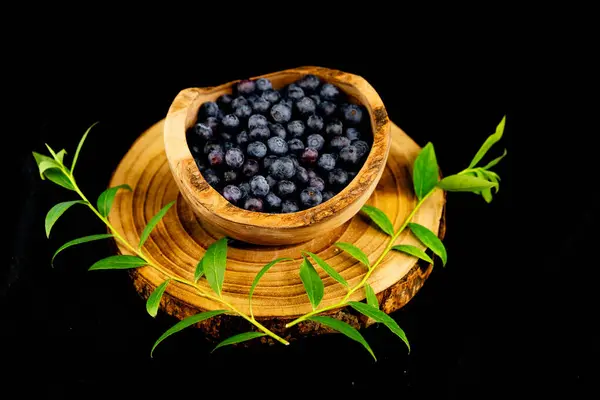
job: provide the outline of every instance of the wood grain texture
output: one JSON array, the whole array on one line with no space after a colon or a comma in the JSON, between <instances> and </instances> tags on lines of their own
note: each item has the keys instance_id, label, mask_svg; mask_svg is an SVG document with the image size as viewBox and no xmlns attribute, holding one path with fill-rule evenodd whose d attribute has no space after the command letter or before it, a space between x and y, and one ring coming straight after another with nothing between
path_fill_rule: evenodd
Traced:
<instances>
[{"instance_id":1,"label":"wood grain texture","mask_svg":"<svg viewBox=\"0 0 600 400\"><path fill-rule=\"evenodd\" d=\"M332 245L337 241L350 242L362 249L373 263L385 247L388 237L370 223L367 217L360 213L336 229L320 232L314 239L300 244L280 246L258 246L236 241L230 244L223 293L226 299L244 312L248 312L248 294L253 278L263 265L276 258L291 257L294 261L280 263L267 272L257 287L253 299L254 315L266 326L288 339L293 339L299 335L325 332L310 322L300 324L290 329L284 329L285 323L298 316L311 311L311 306L298 274L301 250L311 251L324 259L352 285L358 283L366 271L364 266ZM123 159L113 175L110 186L128 183L134 192L118 191L109 220L130 243L137 243L144 226L161 207L173 200L178 201L157 226L145 244L144 251L152 260L170 272L186 279L192 279L197 262L203 255L207 246L222 236L194 213L180 194L171 174L164 151L163 132L164 120L153 126L140 136ZM392 142L388 162L376 189L366 203L382 209L390 218L396 230L417 203L412 190L411 166L420 149L400 128L392 124ZM431 271L431 265L417 264L416 258L397 252L391 252L369 279L369 283L377 294L383 310L389 313L405 305L421 287ZM197 296L190 288L173 282L168 287L161 302L161 310L181 319L204 310L222 308L215 302ZM426 201L413 220L427 227L440 236L444 234L444 216L445 196L443 191L438 191ZM249 330L249 324L238 317L220 316L199 324L210 336L226 335ZM163 275L147 266L131 271L136 290L145 298L165 280ZM342 286L317 268L325 284L325 294L321 305L326 306L339 301L346 293ZM334 315L358 327L364 327L371 322L349 309L333 311ZM424 248L409 232L405 231L396 242ZM363 290L356 292L350 299L359 301L365 298ZM198 283L211 290L203 277ZM129 253L121 245L118 250L125 255Z\"/></svg>"},{"instance_id":2,"label":"wood grain texture","mask_svg":"<svg viewBox=\"0 0 600 400\"><path fill-rule=\"evenodd\" d=\"M189 88L180 92L174 100L165 119L164 136L165 149L172 173L181 193L193 210L212 229L228 237L260 245L285 245L304 242L320 234L337 228L355 215L372 194L384 170L390 147L390 123L383 102L372 86L362 77L340 71L318 67L302 67L260 76L271 79L274 88L280 88L307 74L314 74L324 81L335 84L347 94L352 102L363 104L368 111L373 131L373 144L364 165L348 186L330 200L309 209L289 214L257 213L233 206L205 181L195 163L186 140L186 131L195 124L199 107L206 101L215 101L220 95L231 92L232 86L239 81L230 82L219 86L206 88Z\"/></svg>"}]
</instances>

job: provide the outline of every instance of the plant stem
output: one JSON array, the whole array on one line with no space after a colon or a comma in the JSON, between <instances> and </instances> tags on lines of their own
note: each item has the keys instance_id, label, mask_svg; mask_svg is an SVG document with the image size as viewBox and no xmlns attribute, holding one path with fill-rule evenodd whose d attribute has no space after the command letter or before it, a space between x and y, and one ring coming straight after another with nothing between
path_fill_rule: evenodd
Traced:
<instances>
[{"instance_id":1,"label":"plant stem","mask_svg":"<svg viewBox=\"0 0 600 400\"><path fill-rule=\"evenodd\" d=\"M341 301L335 304L315 310L304 315L287 324L286 323L286 328L292 327L300 322L304 321L313 316L325 311L327 311L345 306L350 296L359 289L363 287L373 272L381 263L385 257L393 247L398 237L408 225L425 200L437 189L435 188L431 190L419 201L398 230L392 237L386 247L376 261L372 265L361 281L351 289L348 292Z\"/></svg>"}]
</instances>

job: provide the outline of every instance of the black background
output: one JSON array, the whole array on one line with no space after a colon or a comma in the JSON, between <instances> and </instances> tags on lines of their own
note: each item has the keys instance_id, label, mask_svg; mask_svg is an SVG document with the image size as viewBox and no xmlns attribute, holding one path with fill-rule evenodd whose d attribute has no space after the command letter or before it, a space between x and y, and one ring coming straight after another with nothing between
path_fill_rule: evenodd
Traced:
<instances>
[{"instance_id":1,"label":"black background","mask_svg":"<svg viewBox=\"0 0 600 400\"><path fill-rule=\"evenodd\" d=\"M503 35L419 38L426 30L387 29L365 44L342 35L291 36L286 28L283 43L256 44L260 34L241 36L231 45L218 45L217 37L204 33L173 46L166 43L178 34L157 24L133 36L107 35L106 22L81 29L43 31L25 46L14 46L13 78L18 90L13 99L15 128L11 128L10 169L16 190L10 191L11 208L5 217L10 256L0 274L2 362L10 367L0 378L5 391L36 389L56 397L126 394L190 394L212 389L226 393L253 388L255 395L288 396L302 391L319 393L318 387L385 393L404 398L445 398L486 397L499 392L563 393L574 399L598 387L599 340L591 325L598 309L592 241L597 212L571 193L592 188L582 177L591 160L585 156L587 132L580 128L578 116L589 116L590 108L579 108L575 116L566 115L564 104L578 99L557 94L583 82L580 76L569 75L567 84L548 43L533 38L515 42ZM140 133L164 117L173 98L183 87L208 86L301 65L320 65L363 75L381 95L391 119L422 145L433 141L442 170L447 174L462 170L505 113L507 120L504 139L490 151L495 156L507 147L509 155L495 168L502 178L501 190L490 205L472 194L449 194L446 243L450 257L446 269L438 266L416 297L393 316L408 334L413 350L409 356L403 344L383 327L372 327L363 332L380 360L375 364L359 345L339 336L305 339L288 347L228 348L210 355L211 346L195 330L184 331L164 342L151 360L148 353L155 339L176 321L166 315L150 318L124 272L86 273L88 265L110 253L110 247L97 241L62 253L53 270L49 261L55 249L72 238L103 231L103 227L86 210L73 208L58 221L49 240L44 235L43 218L53 204L73 198L67 191L39 179L30 151L45 152L44 142L72 154L81 135L94 121L101 121L88 138L78 163L78 182L91 199L104 190L116 165ZM558 132L569 140L564 144L553 135ZM489 33L484 23L477 32Z\"/></svg>"}]
</instances>

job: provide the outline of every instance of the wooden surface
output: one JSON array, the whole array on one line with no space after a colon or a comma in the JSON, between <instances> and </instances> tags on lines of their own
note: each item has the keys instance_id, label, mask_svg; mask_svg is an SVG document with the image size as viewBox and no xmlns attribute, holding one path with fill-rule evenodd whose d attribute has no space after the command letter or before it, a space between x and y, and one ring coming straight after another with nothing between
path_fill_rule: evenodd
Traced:
<instances>
[{"instance_id":1,"label":"wooden surface","mask_svg":"<svg viewBox=\"0 0 600 400\"><path fill-rule=\"evenodd\" d=\"M253 296L254 315L269 328L291 340L301 334L320 333L312 323L302 323L286 331L283 326L293 318L312 310L298 273L301 249L317 253L339 272L352 285L358 283L366 271L364 266L332 245L336 240L353 243L364 251L373 263L387 243L388 236L379 231L365 216L359 214L336 229L319 233L314 239L301 244L269 247L236 242L230 245L223 293L227 300L243 311L248 312L248 293L253 278L263 265L277 257L292 257L294 261L277 264L262 279ZM110 186L127 183L134 189L133 193L119 190L109 217L112 224L132 243L137 243L141 232L149 219L165 204L177 198L176 203L157 226L145 244L145 253L164 268L186 279L192 279L197 261L203 256L205 248L221 236L199 218L181 196L171 174L164 151L162 136L164 119L141 135L123 159L113 175ZM417 203L412 191L411 166L420 149L399 127L392 125L392 144L387 164L379 184L367 203L379 207L388 215L397 229ZM423 284L432 269L427 265L417 265L415 258L399 252L391 252L369 279L369 283L378 295L383 310L389 313L405 305ZM186 286L170 283L161 303L161 309L180 319L203 310L220 308L218 304L198 296ZM440 236L444 233L444 192L438 190L423 206L412 220L428 227ZM217 336L225 330L228 334L248 330L248 324L240 318L221 316L200 325L212 336ZM146 298L165 278L159 273L148 267L131 270L135 288ZM343 287L317 268L325 284L325 293L321 306L334 304L346 294ZM352 310L344 309L333 313L357 327L366 326L371 322L356 315ZM398 242L425 248L406 231L399 237ZM350 299L359 301L365 298L362 290L356 292ZM203 277L199 282L210 291ZM127 255L127 250L120 246L119 251Z\"/></svg>"},{"instance_id":2,"label":"wooden surface","mask_svg":"<svg viewBox=\"0 0 600 400\"><path fill-rule=\"evenodd\" d=\"M337 85L356 103L362 103L369 112L373 133L373 144L365 163L351 183L333 198L315 207L291 214L276 214L252 212L232 205L204 180L195 163L186 140L186 131L195 124L199 107L206 101L215 101L220 95L231 92L231 87L236 81L209 88L191 88L181 91L174 100L165 119L164 132L165 151L175 181L184 197L198 216L214 230L225 236L256 244L285 245L308 241L323 232L328 232L337 228L355 215L372 194L384 169L390 148L390 122L382 100L372 86L362 77L340 71L317 67L302 67L260 76L271 79L274 88L281 88L307 74L313 74L325 81Z\"/></svg>"}]
</instances>

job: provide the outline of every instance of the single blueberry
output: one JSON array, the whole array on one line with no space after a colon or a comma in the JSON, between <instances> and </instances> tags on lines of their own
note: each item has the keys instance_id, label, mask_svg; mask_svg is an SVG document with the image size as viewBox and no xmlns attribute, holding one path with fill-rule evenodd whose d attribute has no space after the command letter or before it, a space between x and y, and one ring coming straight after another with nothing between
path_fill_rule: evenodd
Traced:
<instances>
[{"instance_id":1,"label":"single blueberry","mask_svg":"<svg viewBox=\"0 0 600 400\"><path fill-rule=\"evenodd\" d=\"M223 190L223 197L230 202L230 203L235 204L242 199L242 192L239 187L230 184L230 185L225 186Z\"/></svg>"},{"instance_id":2,"label":"single blueberry","mask_svg":"<svg viewBox=\"0 0 600 400\"><path fill-rule=\"evenodd\" d=\"M287 143L286 149L289 148L289 151L296 153L301 153L304 149L305 148L304 144L300 139L296 138L289 140Z\"/></svg>"},{"instance_id":3,"label":"single blueberry","mask_svg":"<svg viewBox=\"0 0 600 400\"><path fill-rule=\"evenodd\" d=\"M310 147L307 147L303 152L300 157L301 162L305 165L308 166L314 165L317 161L319 155L318 151L314 148Z\"/></svg>"},{"instance_id":4,"label":"single blueberry","mask_svg":"<svg viewBox=\"0 0 600 400\"><path fill-rule=\"evenodd\" d=\"M255 90L255 82L251 80L242 80L237 83L236 87L237 93L244 95L248 95L253 93Z\"/></svg>"},{"instance_id":5,"label":"single blueberry","mask_svg":"<svg viewBox=\"0 0 600 400\"><path fill-rule=\"evenodd\" d=\"M328 183L333 186L336 187L344 187L348 182L348 173L344 170L340 168L337 168L329 172L328 177Z\"/></svg>"},{"instance_id":6,"label":"single blueberry","mask_svg":"<svg viewBox=\"0 0 600 400\"><path fill-rule=\"evenodd\" d=\"M267 100L261 97L260 97L251 103L252 110L256 113L260 113L261 114L266 113L269 109L271 105Z\"/></svg>"},{"instance_id":7,"label":"single blueberry","mask_svg":"<svg viewBox=\"0 0 600 400\"><path fill-rule=\"evenodd\" d=\"M233 97L229 94L222 94L217 100L217 104L221 107L219 108L229 109L233 100Z\"/></svg>"},{"instance_id":8,"label":"single blueberry","mask_svg":"<svg viewBox=\"0 0 600 400\"><path fill-rule=\"evenodd\" d=\"M287 130L293 139L294 138L301 137L304 133L305 127L304 123L300 120L296 120L289 122L287 125Z\"/></svg>"},{"instance_id":9,"label":"single blueberry","mask_svg":"<svg viewBox=\"0 0 600 400\"><path fill-rule=\"evenodd\" d=\"M203 152L206 156L207 155L212 151L214 150L218 150L223 151L223 149L221 145L217 143L212 142L208 142L204 145Z\"/></svg>"},{"instance_id":10,"label":"single blueberry","mask_svg":"<svg viewBox=\"0 0 600 400\"><path fill-rule=\"evenodd\" d=\"M278 102L281 98L280 93L272 89L268 89L261 94L261 97L268 101L270 104L274 104Z\"/></svg>"},{"instance_id":11,"label":"single blueberry","mask_svg":"<svg viewBox=\"0 0 600 400\"><path fill-rule=\"evenodd\" d=\"M360 132L355 128L351 127L346 129L346 136L350 141L359 140L360 140L361 136Z\"/></svg>"},{"instance_id":12,"label":"single blueberry","mask_svg":"<svg viewBox=\"0 0 600 400\"><path fill-rule=\"evenodd\" d=\"M317 173L316 173L314 169L309 169L311 168L307 169L308 175L310 180L311 179L317 177L319 177Z\"/></svg>"},{"instance_id":13,"label":"single blueberry","mask_svg":"<svg viewBox=\"0 0 600 400\"><path fill-rule=\"evenodd\" d=\"M317 106L321 103L321 99L318 95L314 94L309 96L314 101L316 106Z\"/></svg>"},{"instance_id":14,"label":"single blueberry","mask_svg":"<svg viewBox=\"0 0 600 400\"><path fill-rule=\"evenodd\" d=\"M222 165L224 162L224 154L222 150L218 149L219 150L214 150L209 153L207 159L208 157L208 163L209 165L214 167Z\"/></svg>"},{"instance_id":15,"label":"single blueberry","mask_svg":"<svg viewBox=\"0 0 600 400\"><path fill-rule=\"evenodd\" d=\"M232 100L231 104L231 108L234 109L238 108L243 105L249 105L249 104L248 100L244 97L243 96L239 96Z\"/></svg>"},{"instance_id":16,"label":"single blueberry","mask_svg":"<svg viewBox=\"0 0 600 400\"><path fill-rule=\"evenodd\" d=\"M324 122L322 117L315 114L311 115L307 118L307 126L311 131L316 133L321 132L324 126Z\"/></svg>"},{"instance_id":17,"label":"single blueberry","mask_svg":"<svg viewBox=\"0 0 600 400\"><path fill-rule=\"evenodd\" d=\"M359 154L357 149L354 145L350 145L342 148L339 152L339 159L343 162L348 165L353 165L357 163L359 158L358 155Z\"/></svg>"},{"instance_id":18,"label":"single blueberry","mask_svg":"<svg viewBox=\"0 0 600 400\"><path fill-rule=\"evenodd\" d=\"M267 146L270 153L277 155L283 155L287 153L288 151L288 143L283 139L277 136L276 136L269 138L267 142Z\"/></svg>"},{"instance_id":19,"label":"single blueberry","mask_svg":"<svg viewBox=\"0 0 600 400\"><path fill-rule=\"evenodd\" d=\"M326 171L330 171L334 169L336 164L336 161L332 154L330 154L326 153L321 155L318 160L318 166L322 169Z\"/></svg>"},{"instance_id":20,"label":"single blueberry","mask_svg":"<svg viewBox=\"0 0 600 400\"><path fill-rule=\"evenodd\" d=\"M299 208L297 202L293 200L283 200L281 207L281 212L284 213L291 213L299 211Z\"/></svg>"},{"instance_id":21,"label":"single blueberry","mask_svg":"<svg viewBox=\"0 0 600 400\"><path fill-rule=\"evenodd\" d=\"M264 141L268 139L270 135L270 132L268 127L264 126L260 126L251 130L249 136L250 140L257 141Z\"/></svg>"},{"instance_id":22,"label":"single blueberry","mask_svg":"<svg viewBox=\"0 0 600 400\"><path fill-rule=\"evenodd\" d=\"M280 157L271 164L269 168L269 172L274 178L279 180L284 179L289 179L293 177L295 173L295 169L294 165L292 161L289 157Z\"/></svg>"},{"instance_id":23,"label":"single blueberry","mask_svg":"<svg viewBox=\"0 0 600 400\"><path fill-rule=\"evenodd\" d=\"M236 143L240 146L246 145L249 141L249 136L247 132L245 131L243 131L236 135Z\"/></svg>"},{"instance_id":24,"label":"single blueberry","mask_svg":"<svg viewBox=\"0 0 600 400\"><path fill-rule=\"evenodd\" d=\"M210 101L202 104L199 111L199 115L203 118L211 117L215 117L218 115L219 107L215 102Z\"/></svg>"},{"instance_id":25,"label":"single blueberry","mask_svg":"<svg viewBox=\"0 0 600 400\"><path fill-rule=\"evenodd\" d=\"M244 209L251 211L257 212L261 212L263 209L263 201L259 198L250 197L245 201L244 205Z\"/></svg>"},{"instance_id":26,"label":"single blueberry","mask_svg":"<svg viewBox=\"0 0 600 400\"><path fill-rule=\"evenodd\" d=\"M250 182L250 186L252 194L257 197L263 197L269 192L270 188L268 183L264 176L260 175L256 175L251 178Z\"/></svg>"},{"instance_id":27,"label":"single blueberry","mask_svg":"<svg viewBox=\"0 0 600 400\"><path fill-rule=\"evenodd\" d=\"M317 134L312 134L307 137L306 141L307 147L310 147L318 151L319 151L323 148L325 141L325 140L321 135Z\"/></svg>"},{"instance_id":28,"label":"single blueberry","mask_svg":"<svg viewBox=\"0 0 600 400\"><path fill-rule=\"evenodd\" d=\"M336 111L337 107L334 103L327 101L322 101L317 107L320 113L325 117L330 117L334 115Z\"/></svg>"},{"instance_id":29,"label":"single blueberry","mask_svg":"<svg viewBox=\"0 0 600 400\"><path fill-rule=\"evenodd\" d=\"M267 90L271 90L272 88L272 84L270 80L266 78L260 78L255 81L255 87L258 91L263 92Z\"/></svg>"},{"instance_id":30,"label":"single blueberry","mask_svg":"<svg viewBox=\"0 0 600 400\"><path fill-rule=\"evenodd\" d=\"M220 183L221 180L217 174L215 170L208 168L210 169L206 169L203 173L203 176L206 181L211 187L216 188L217 188Z\"/></svg>"},{"instance_id":31,"label":"single blueberry","mask_svg":"<svg viewBox=\"0 0 600 400\"><path fill-rule=\"evenodd\" d=\"M310 178L307 186L312 187L321 192L323 192L325 188L325 183L323 179L317 176L318 177Z\"/></svg>"},{"instance_id":32,"label":"single blueberry","mask_svg":"<svg viewBox=\"0 0 600 400\"><path fill-rule=\"evenodd\" d=\"M274 210L272 211L278 210L281 208L282 200L278 196L271 192L270 192L266 195L265 200L269 208L269 209Z\"/></svg>"},{"instance_id":33,"label":"single blueberry","mask_svg":"<svg viewBox=\"0 0 600 400\"><path fill-rule=\"evenodd\" d=\"M296 102L296 107L298 111L301 115L307 115L311 114L315 112L316 108L315 102L309 97L304 97L302 98Z\"/></svg>"},{"instance_id":34,"label":"single blueberry","mask_svg":"<svg viewBox=\"0 0 600 400\"><path fill-rule=\"evenodd\" d=\"M227 151L225 155L225 160L228 166L234 169L238 169L242 166L244 162L244 158L245 158L243 153L240 149L236 148L232 148L228 150Z\"/></svg>"},{"instance_id":35,"label":"single blueberry","mask_svg":"<svg viewBox=\"0 0 600 400\"><path fill-rule=\"evenodd\" d=\"M257 160L251 159L247 159L244 164L242 168L242 172L245 176L250 177L254 176L259 170L259 164Z\"/></svg>"},{"instance_id":36,"label":"single blueberry","mask_svg":"<svg viewBox=\"0 0 600 400\"><path fill-rule=\"evenodd\" d=\"M327 124L325 129L327 134L327 135L331 136L336 135L342 135L343 133L343 126L342 122L337 119L333 119Z\"/></svg>"},{"instance_id":37,"label":"single blueberry","mask_svg":"<svg viewBox=\"0 0 600 400\"><path fill-rule=\"evenodd\" d=\"M280 197L284 198L292 196L296 191L296 186L292 181L286 180L282 180L278 182L277 187L277 192Z\"/></svg>"},{"instance_id":38,"label":"single blueberry","mask_svg":"<svg viewBox=\"0 0 600 400\"><path fill-rule=\"evenodd\" d=\"M205 140L209 140L213 138L213 129L205 123L199 122L201 123L196 123L194 126L194 131L195 133L200 139Z\"/></svg>"},{"instance_id":39,"label":"single blueberry","mask_svg":"<svg viewBox=\"0 0 600 400\"><path fill-rule=\"evenodd\" d=\"M344 121L352 125L357 125L362 122L363 112L360 106L354 104L350 104L344 108L343 113L344 117Z\"/></svg>"},{"instance_id":40,"label":"single blueberry","mask_svg":"<svg viewBox=\"0 0 600 400\"><path fill-rule=\"evenodd\" d=\"M288 122L291 118L292 114L291 107L285 104L279 103L271 108L270 114L273 120L278 123L284 123Z\"/></svg>"},{"instance_id":41,"label":"single blueberry","mask_svg":"<svg viewBox=\"0 0 600 400\"><path fill-rule=\"evenodd\" d=\"M266 155L267 151L267 148L265 144L261 142L257 141L248 144L246 151L247 155L253 157L258 158L262 158Z\"/></svg>"},{"instance_id":42,"label":"single blueberry","mask_svg":"<svg viewBox=\"0 0 600 400\"><path fill-rule=\"evenodd\" d=\"M300 194L300 201L304 208L310 208L315 206L321 203L323 199L321 191L313 187L306 187Z\"/></svg>"},{"instance_id":43,"label":"single blueberry","mask_svg":"<svg viewBox=\"0 0 600 400\"><path fill-rule=\"evenodd\" d=\"M356 149L358 158L361 158L365 156L369 151L369 146L366 142L361 140L356 140L358 141L353 141L352 144Z\"/></svg>"},{"instance_id":44,"label":"single blueberry","mask_svg":"<svg viewBox=\"0 0 600 400\"><path fill-rule=\"evenodd\" d=\"M325 83L321 88L320 93L320 97L324 100L331 101L335 101L340 97L340 93L339 89L335 86L329 83Z\"/></svg>"},{"instance_id":45,"label":"single blueberry","mask_svg":"<svg viewBox=\"0 0 600 400\"><path fill-rule=\"evenodd\" d=\"M268 122L266 118L262 115L258 114L253 114L248 120L248 130L252 130L258 127L266 127L268 126Z\"/></svg>"},{"instance_id":46,"label":"single blueberry","mask_svg":"<svg viewBox=\"0 0 600 400\"><path fill-rule=\"evenodd\" d=\"M234 113L239 119L245 119L251 116L252 114L252 110L251 106L247 105L242 105L241 107L235 108Z\"/></svg>"},{"instance_id":47,"label":"single blueberry","mask_svg":"<svg viewBox=\"0 0 600 400\"><path fill-rule=\"evenodd\" d=\"M295 179L299 182L304 184L308 183L309 179L308 172L304 167L298 166L296 169Z\"/></svg>"},{"instance_id":48,"label":"single blueberry","mask_svg":"<svg viewBox=\"0 0 600 400\"><path fill-rule=\"evenodd\" d=\"M316 76L312 74L307 74L297 81L296 84L301 88L306 91L312 92L314 91L319 87L320 83L320 79Z\"/></svg>"},{"instance_id":49,"label":"single blueberry","mask_svg":"<svg viewBox=\"0 0 600 400\"><path fill-rule=\"evenodd\" d=\"M277 136L283 138L281 139L286 139L287 134L285 129L281 124L277 123L269 123L268 127L272 136Z\"/></svg>"},{"instance_id":50,"label":"single blueberry","mask_svg":"<svg viewBox=\"0 0 600 400\"><path fill-rule=\"evenodd\" d=\"M298 101L299 100L305 96L303 89L299 86L293 83L289 85L288 86L285 91L287 98L290 99L294 101Z\"/></svg>"},{"instance_id":51,"label":"single blueberry","mask_svg":"<svg viewBox=\"0 0 600 400\"><path fill-rule=\"evenodd\" d=\"M234 114L228 114L223 117L223 118L221 122L222 124L224 129L231 132L237 130L240 124L239 118Z\"/></svg>"},{"instance_id":52,"label":"single blueberry","mask_svg":"<svg viewBox=\"0 0 600 400\"><path fill-rule=\"evenodd\" d=\"M329 148L337 152L338 151L344 147L350 145L350 139L344 136L335 136L330 140L329 147Z\"/></svg>"},{"instance_id":53,"label":"single blueberry","mask_svg":"<svg viewBox=\"0 0 600 400\"><path fill-rule=\"evenodd\" d=\"M225 171L223 174L224 179L225 183L233 183L237 181L237 172L232 170L228 171Z\"/></svg>"}]
</instances>

